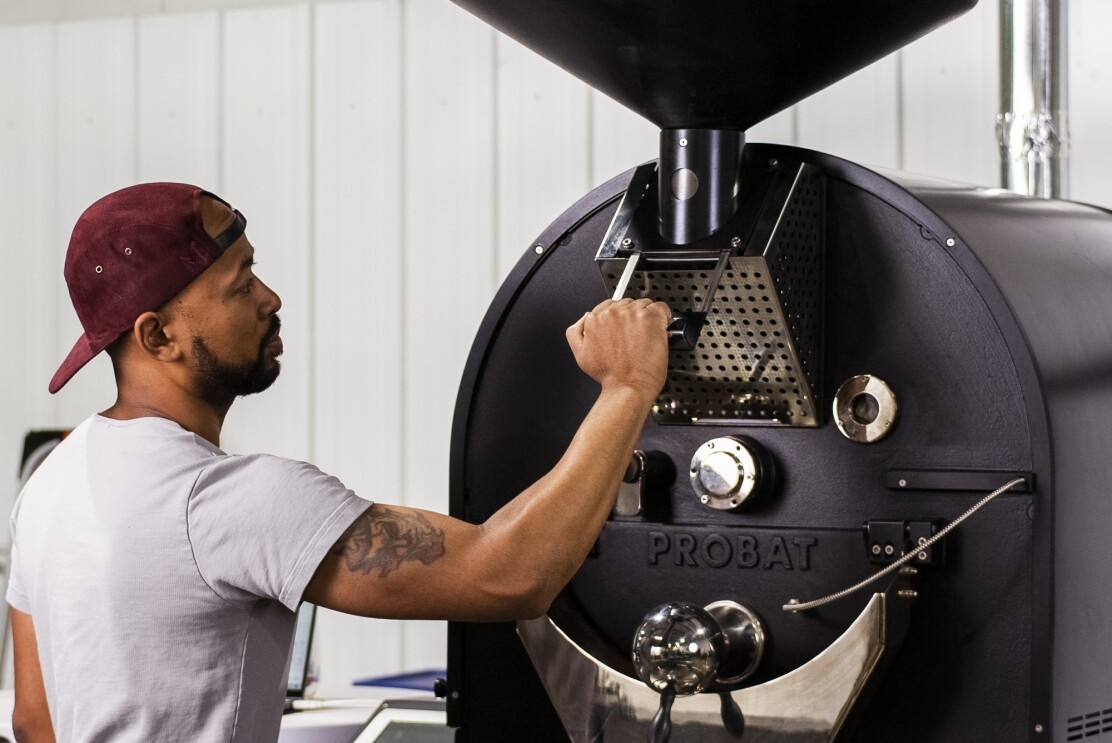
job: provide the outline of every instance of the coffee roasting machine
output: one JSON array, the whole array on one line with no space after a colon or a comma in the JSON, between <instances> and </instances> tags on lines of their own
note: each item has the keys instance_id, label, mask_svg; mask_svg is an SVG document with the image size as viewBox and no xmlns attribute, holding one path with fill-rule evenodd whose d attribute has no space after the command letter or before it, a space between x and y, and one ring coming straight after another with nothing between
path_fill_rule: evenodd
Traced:
<instances>
[{"instance_id":1,"label":"coffee roasting machine","mask_svg":"<svg viewBox=\"0 0 1112 743\"><path fill-rule=\"evenodd\" d=\"M1112 214L1099 208L876 170L806 149L745 142L745 129L970 9L976 0L517 0L456 0L460 5L661 127L660 158L622 174L583 197L543 232L498 291L475 341L461 384L451 442L451 511L479 523L556 464L597 392L565 347L564 328L607 296L664 298L674 310L668 380L645 424L615 510L585 564L545 617L515 624L450 624L447 713L460 741L850 741L879 742L1112 741L1112 399ZM822 601L886 569L860 590Z\"/></svg>"}]
</instances>

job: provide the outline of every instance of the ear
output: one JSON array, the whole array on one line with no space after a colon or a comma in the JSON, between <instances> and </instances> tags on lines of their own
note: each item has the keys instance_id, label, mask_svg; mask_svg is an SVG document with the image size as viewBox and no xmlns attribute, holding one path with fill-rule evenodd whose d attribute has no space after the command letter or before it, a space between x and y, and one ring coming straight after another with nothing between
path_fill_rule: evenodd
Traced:
<instances>
[{"instance_id":1,"label":"ear","mask_svg":"<svg viewBox=\"0 0 1112 743\"><path fill-rule=\"evenodd\" d=\"M149 356L156 360L167 362L173 362L179 360L183 355L183 350L176 339L176 335L168 325L165 318L161 313L148 311L140 315L133 324L133 336L139 347Z\"/></svg>"}]
</instances>

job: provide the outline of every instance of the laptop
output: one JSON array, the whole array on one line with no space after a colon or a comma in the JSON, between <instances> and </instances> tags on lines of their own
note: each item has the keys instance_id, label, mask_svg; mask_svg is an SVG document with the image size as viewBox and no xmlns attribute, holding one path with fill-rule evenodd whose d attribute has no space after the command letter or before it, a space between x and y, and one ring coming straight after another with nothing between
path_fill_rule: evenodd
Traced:
<instances>
[{"instance_id":1,"label":"laptop","mask_svg":"<svg viewBox=\"0 0 1112 743\"><path fill-rule=\"evenodd\" d=\"M310 656L316 612L316 605L304 601L299 607L296 625L291 647L289 671L284 712L293 712L293 701L304 698L306 688L310 682Z\"/></svg>"}]
</instances>

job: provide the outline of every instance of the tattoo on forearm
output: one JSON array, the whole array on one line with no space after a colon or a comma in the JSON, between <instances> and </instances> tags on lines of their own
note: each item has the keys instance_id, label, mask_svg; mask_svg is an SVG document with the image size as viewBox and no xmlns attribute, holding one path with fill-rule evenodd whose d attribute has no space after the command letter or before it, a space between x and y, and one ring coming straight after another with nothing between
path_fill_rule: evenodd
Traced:
<instances>
[{"instance_id":1,"label":"tattoo on forearm","mask_svg":"<svg viewBox=\"0 0 1112 743\"><path fill-rule=\"evenodd\" d=\"M397 511L374 504L348 528L332 549L331 554L343 557L348 570L368 574L378 570L379 577L385 577L407 561L419 561L427 566L444 555L444 530L435 528L422 514Z\"/></svg>"}]
</instances>

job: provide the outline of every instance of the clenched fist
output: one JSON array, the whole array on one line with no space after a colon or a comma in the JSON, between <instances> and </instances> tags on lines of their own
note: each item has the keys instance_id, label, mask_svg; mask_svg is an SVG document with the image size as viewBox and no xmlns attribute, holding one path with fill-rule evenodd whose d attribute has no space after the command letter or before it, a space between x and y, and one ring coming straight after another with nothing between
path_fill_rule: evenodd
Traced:
<instances>
[{"instance_id":1,"label":"clenched fist","mask_svg":"<svg viewBox=\"0 0 1112 743\"><path fill-rule=\"evenodd\" d=\"M565 335L580 368L607 389L611 387L628 387L642 395L647 404L654 400L664 385L667 373L668 345L667 327L671 321L671 313L666 303L643 299L604 300L568 329Z\"/></svg>"}]
</instances>

